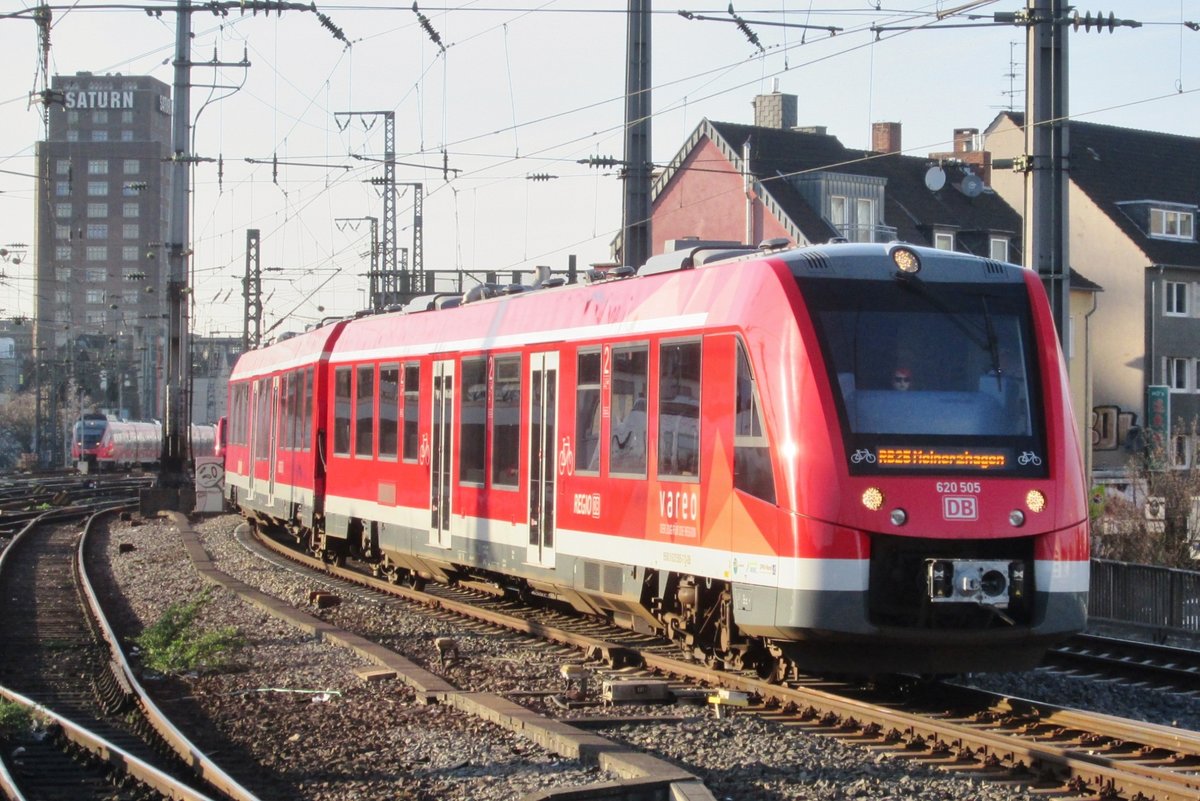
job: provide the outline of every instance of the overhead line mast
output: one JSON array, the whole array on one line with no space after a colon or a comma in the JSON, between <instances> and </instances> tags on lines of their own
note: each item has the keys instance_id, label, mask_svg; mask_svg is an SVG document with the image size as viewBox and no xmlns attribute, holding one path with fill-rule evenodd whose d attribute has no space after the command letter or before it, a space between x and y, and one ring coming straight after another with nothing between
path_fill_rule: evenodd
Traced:
<instances>
[{"instance_id":1,"label":"overhead line mast","mask_svg":"<svg viewBox=\"0 0 1200 801\"><path fill-rule=\"evenodd\" d=\"M198 10L226 17L230 10L250 13L292 10L316 13L321 24L348 47L350 42L328 17L318 12L315 5L271 0L215 0L195 7L190 0L178 0L174 68L172 121L171 200L169 211L169 232L166 247L168 262L167 290L168 322L164 396L165 414L157 503L177 509L190 511L191 505L187 500L189 441L191 417L190 401L191 371L188 302L190 294L188 260L192 253L189 237L190 165L197 160L190 152L191 131L190 80L191 14ZM207 62L199 66L219 66L217 62Z\"/></svg>"}]
</instances>

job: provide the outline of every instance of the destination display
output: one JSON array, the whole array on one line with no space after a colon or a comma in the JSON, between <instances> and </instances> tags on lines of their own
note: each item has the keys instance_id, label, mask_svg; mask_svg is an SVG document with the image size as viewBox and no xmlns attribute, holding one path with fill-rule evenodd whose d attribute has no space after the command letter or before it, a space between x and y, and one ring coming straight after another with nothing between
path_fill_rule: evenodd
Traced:
<instances>
[{"instance_id":1,"label":"destination display","mask_svg":"<svg viewBox=\"0 0 1200 801\"><path fill-rule=\"evenodd\" d=\"M1010 465L1008 451L965 448L924 447L880 447L876 454L876 464L881 467L944 469L968 469L983 470L1004 469Z\"/></svg>"}]
</instances>

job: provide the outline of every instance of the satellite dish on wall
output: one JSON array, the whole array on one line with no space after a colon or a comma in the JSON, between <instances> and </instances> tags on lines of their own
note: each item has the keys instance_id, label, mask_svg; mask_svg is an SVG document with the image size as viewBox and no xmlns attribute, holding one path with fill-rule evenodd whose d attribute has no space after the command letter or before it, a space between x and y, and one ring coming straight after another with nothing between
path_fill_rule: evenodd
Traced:
<instances>
[{"instance_id":1,"label":"satellite dish on wall","mask_svg":"<svg viewBox=\"0 0 1200 801\"><path fill-rule=\"evenodd\" d=\"M962 181L955 186L966 196L972 198L976 197L982 193L984 186L982 179L974 174L968 173L963 176Z\"/></svg>"},{"instance_id":2,"label":"satellite dish on wall","mask_svg":"<svg viewBox=\"0 0 1200 801\"><path fill-rule=\"evenodd\" d=\"M943 188L946 182L946 176L944 170L939 166L934 165L927 169L924 178L924 182L926 186L931 192L935 192Z\"/></svg>"}]
</instances>

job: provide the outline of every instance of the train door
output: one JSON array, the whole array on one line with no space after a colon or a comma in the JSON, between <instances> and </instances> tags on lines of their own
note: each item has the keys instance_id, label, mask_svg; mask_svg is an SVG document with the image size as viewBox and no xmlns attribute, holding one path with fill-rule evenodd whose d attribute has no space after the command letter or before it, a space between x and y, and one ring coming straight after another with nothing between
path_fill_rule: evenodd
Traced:
<instances>
[{"instance_id":1,"label":"train door","mask_svg":"<svg viewBox=\"0 0 1200 801\"><path fill-rule=\"evenodd\" d=\"M453 458L452 437L454 417L454 384L455 366L452 360L433 362L432 407L432 439L430 456L431 474L431 511L430 544L438 547L447 548L451 547L451 494L453 471Z\"/></svg>"},{"instance_id":2,"label":"train door","mask_svg":"<svg viewBox=\"0 0 1200 801\"><path fill-rule=\"evenodd\" d=\"M268 481L267 494L267 501L269 505L273 505L274 501L276 481L278 436L279 430L280 384L281 380L280 376L273 376L270 380L270 386L267 440Z\"/></svg>"},{"instance_id":3,"label":"train door","mask_svg":"<svg viewBox=\"0 0 1200 801\"><path fill-rule=\"evenodd\" d=\"M274 426L271 399L272 378L262 378L253 382L250 401L251 415L249 480L249 491L252 496L261 496L269 498L273 480L273 466L268 448Z\"/></svg>"},{"instance_id":4,"label":"train door","mask_svg":"<svg viewBox=\"0 0 1200 801\"><path fill-rule=\"evenodd\" d=\"M527 561L531 564L547 567L554 567L555 499L555 488L558 471L557 400L558 353L554 352L533 353L530 363L530 411L529 536Z\"/></svg>"}]
</instances>

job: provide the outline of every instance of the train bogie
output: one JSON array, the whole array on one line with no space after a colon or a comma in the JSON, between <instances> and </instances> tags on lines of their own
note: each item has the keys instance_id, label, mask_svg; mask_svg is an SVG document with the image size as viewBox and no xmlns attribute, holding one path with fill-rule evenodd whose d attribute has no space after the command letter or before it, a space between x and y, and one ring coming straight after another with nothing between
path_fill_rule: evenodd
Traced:
<instances>
[{"instance_id":1,"label":"train bogie","mask_svg":"<svg viewBox=\"0 0 1200 801\"><path fill-rule=\"evenodd\" d=\"M1082 627L1087 574L1087 539L1082 467L1052 322L1037 278L1013 266L950 253L893 246L837 245L785 252L747 253L703 265L464 302L458 308L391 314L339 322L242 356L232 378L226 465L228 493L249 516L284 528L331 560L356 555L393 580L470 582L558 601L638 630L655 631L708 658L777 675L792 669L952 672L1030 667L1049 644Z\"/></svg>"}]
</instances>

